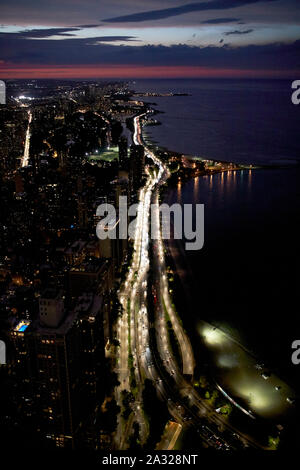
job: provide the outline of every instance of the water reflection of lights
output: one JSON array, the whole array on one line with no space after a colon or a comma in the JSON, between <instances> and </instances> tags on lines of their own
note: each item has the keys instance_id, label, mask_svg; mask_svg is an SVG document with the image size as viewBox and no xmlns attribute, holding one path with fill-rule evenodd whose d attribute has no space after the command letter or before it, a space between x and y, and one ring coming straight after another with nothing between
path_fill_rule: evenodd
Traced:
<instances>
[{"instance_id":1,"label":"water reflection of lights","mask_svg":"<svg viewBox=\"0 0 300 470\"><path fill-rule=\"evenodd\" d=\"M199 178L198 176L194 178L194 188L193 186L194 200L197 201L198 199L199 183Z\"/></svg>"},{"instance_id":2,"label":"water reflection of lights","mask_svg":"<svg viewBox=\"0 0 300 470\"><path fill-rule=\"evenodd\" d=\"M221 190L225 191L224 190L224 173L222 170L221 175L220 186Z\"/></svg>"},{"instance_id":3,"label":"water reflection of lights","mask_svg":"<svg viewBox=\"0 0 300 470\"><path fill-rule=\"evenodd\" d=\"M248 190L251 190L252 180L252 172L251 168L248 172Z\"/></svg>"},{"instance_id":4,"label":"water reflection of lights","mask_svg":"<svg viewBox=\"0 0 300 470\"><path fill-rule=\"evenodd\" d=\"M180 203L181 200L181 182L179 179L177 186L177 198Z\"/></svg>"}]
</instances>

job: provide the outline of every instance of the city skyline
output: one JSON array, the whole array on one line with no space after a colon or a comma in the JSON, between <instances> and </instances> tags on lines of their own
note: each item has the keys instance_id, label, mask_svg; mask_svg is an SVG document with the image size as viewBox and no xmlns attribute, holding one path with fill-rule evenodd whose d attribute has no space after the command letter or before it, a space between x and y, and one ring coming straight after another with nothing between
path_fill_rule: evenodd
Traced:
<instances>
[{"instance_id":1,"label":"city skyline","mask_svg":"<svg viewBox=\"0 0 300 470\"><path fill-rule=\"evenodd\" d=\"M15 0L0 2L2 13L0 28L0 193L1 197L0 264L0 419L4 432L1 444L13 459L39 460L38 453L60 462L63 456L76 459L82 453L84 466L92 459L101 464L200 464L208 454L249 456L249 451L290 451L298 447L300 332L299 316L293 313L298 294L300 195L299 86L300 80L300 0L108 0Z\"/></svg>"}]
</instances>

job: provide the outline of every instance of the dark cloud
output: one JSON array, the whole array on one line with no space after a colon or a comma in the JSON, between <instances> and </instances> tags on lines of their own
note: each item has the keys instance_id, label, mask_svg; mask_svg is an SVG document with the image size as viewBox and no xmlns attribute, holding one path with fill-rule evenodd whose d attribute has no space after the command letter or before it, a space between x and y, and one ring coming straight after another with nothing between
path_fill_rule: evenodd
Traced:
<instances>
[{"instance_id":1,"label":"dark cloud","mask_svg":"<svg viewBox=\"0 0 300 470\"><path fill-rule=\"evenodd\" d=\"M88 28L93 28L100 27L100 24L86 24L82 25L74 26L77 28L83 29Z\"/></svg>"},{"instance_id":2,"label":"dark cloud","mask_svg":"<svg viewBox=\"0 0 300 470\"><path fill-rule=\"evenodd\" d=\"M1 34L6 34L11 36L12 37L23 39L32 38L48 38L54 36L74 36L73 32L79 31L81 29L78 27L68 27L64 28L56 28L38 29L34 29L22 31L20 31L16 33L3 33Z\"/></svg>"},{"instance_id":3,"label":"dark cloud","mask_svg":"<svg viewBox=\"0 0 300 470\"><path fill-rule=\"evenodd\" d=\"M198 26L201 21L216 17L240 17L249 24L274 24L277 28L280 23L284 25L295 24L300 24L300 0L294 0L151 0L25 0L0 0L1 10L1 22L7 26L15 25L36 28L43 25L48 28L57 27L85 26L94 25L99 22L103 26L111 26L111 22L101 23L99 18L103 18L115 21L115 17L121 18L118 25L116 21L116 26L127 26L125 22L133 15L142 15L133 19L136 23L130 23L142 27L151 28L157 22L151 20L166 18L160 21L160 25L187 25ZM124 34L132 34L126 31ZM138 23L145 20L149 21Z\"/></svg>"},{"instance_id":4,"label":"dark cloud","mask_svg":"<svg viewBox=\"0 0 300 470\"><path fill-rule=\"evenodd\" d=\"M140 40L133 36L98 36L100 37L96 37L85 39L86 43L86 45L95 45L99 43L108 42L118 42L122 41L127 42L136 42Z\"/></svg>"},{"instance_id":5,"label":"dark cloud","mask_svg":"<svg viewBox=\"0 0 300 470\"><path fill-rule=\"evenodd\" d=\"M105 19L101 21L114 23L133 22L154 21L193 12L212 10L223 10L230 9L252 4L264 2L273 2L279 0L216 0L212 1L197 3L193 3L186 5L170 8L148 11L127 15Z\"/></svg>"},{"instance_id":6,"label":"dark cloud","mask_svg":"<svg viewBox=\"0 0 300 470\"><path fill-rule=\"evenodd\" d=\"M80 31L80 28L75 28L72 27L68 28L56 28L40 29L36 29L28 30L18 33L24 38L45 38L53 36L74 36L76 31Z\"/></svg>"},{"instance_id":7,"label":"dark cloud","mask_svg":"<svg viewBox=\"0 0 300 470\"><path fill-rule=\"evenodd\" d=\"M255 30L251 29L247 29L249 30L239 31L241 30L235 30L223 33L223 34L227 36L234 35L244 35L252 33Z\"/></svg>"},{"instance_id":8,"label":"dark cloud","mask_svg":"<svg viewBox=\"0 0 300 470\"><path fill-rule=\"evenodd\" d=\"M92 39L93 46L90 39L78 38L68 38L54 41L49 39L34 39L20 40L6 33L0 33L1 60L5 63L21 67L25 64L55 66L61 65L66 66L118 65L135 66L193 66L236 69L271 70L285 71L292 70L300 70L300 40L293 43L276 43L261 45L251 45L235 47L227 44L206 46L207 47L190 46L182 44L170 46L158 45L136 46L107 44L103 41L124 40L123 36L97 37Z\"/></svg>"},{"instance_id":9,"label":"dark cloud","mask_svg":"<svg viewBox=\"0 0 300 470\"><path fill-rule=\"evenodd\" d=\"M214 25L223 24L235 22L239 22L239 19L235 18L217 18L215 19L211 19L203 21L200 23L205 24Z\"/></svg>"},{"instance_id":10,"label":"dark cloud","mask_svg":"<svg viewBox=\"0 0 300 470\"><path fill-rule=\"evenodd\" d=\"M68 32L70 31L78 31L82 28L78 27L70 27L68 28L59 28L37 29L28 30L22 31L15 33L0 33L0 39L3 38L10 40L14 40L19 41L25 39L28 41L31 39L48 39L54 36L66 36L68 37L76 35ZM137 41L138 39L133 36L99 36L95 37L82 39L87 44L102 42L132 41ZM74 41L79 41L83 38L78 38ZM20 47L20 45L17 46Z\"/></svg>"}]
</instances>

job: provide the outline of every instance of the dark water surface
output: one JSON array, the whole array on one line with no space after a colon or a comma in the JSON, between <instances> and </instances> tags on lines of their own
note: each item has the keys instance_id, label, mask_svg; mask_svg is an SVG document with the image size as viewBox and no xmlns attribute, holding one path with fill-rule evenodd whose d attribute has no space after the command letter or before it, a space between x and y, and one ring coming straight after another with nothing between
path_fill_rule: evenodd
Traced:
<instances>
[{"instance_id":1,"label":"dark water surface","mask_svg":"<svg viewBox=\"0 0 300 470\"><path fill-rule=\"evenodd\" d=\"M300 158L300 141L298 134L300 119L300 108L291 104L291 81L189 80L152 80L137 82L134 86L136 91L175 92L189 93L193 96L169 97L153 97L144 100L157 103L156 108L165 112L156 117L162 122L161 126L146 127L145 131L148 138L162 146L187 154L219 160L258 164L291 163L291 168L275 168L226 173L196 178L170 191L167 197L168 202L193 203L203 203L205 207L205 246L198 252L185 252L185 261L193 274L189 277L192 309L184 320L187 325L201 336L200 319L209 320L243 343L243 345L268 362L299 390L300 365L296 366L291 363L291 343L300 336L299 291L300 189L299 184L300 170L295 164Z\"/></svg>"},{"instance_id":2,"label":"dark water surface","mask_svg":"<svg viewBox=\"0 0 300 470\"><path fill-rule=\"evenodd\" d=\"M219 326L259 356L270 363L298 387L299 369L291 363L291 343L300 337L300 320L298 311L299 299L299 274L300 204L299 169L270 169L223 173L212 176L199 177L184 184L169 192L168 202L193 203L203 203L205 207L205 243L203 249L197 252L188 250L185 255L192 274L189 278L192 308L188 322L191 327L197 331L199 326L199 319L205 319Z\"/></svg>"},{"instance_id":3,"label":"dark water surface","mask_svg":"<svg viewBox=\"0 0 300 470\"><path fill-rule=\"evenodd\" d=\"M136 91L175 92L188 93L192 96L164 97L153 97L144 100L157 103L156 109L165 112L157 117L163 125L159 126L147 127L146 132L151 139L172 150L188 154L219 160L261 164L294 161L300 161L299 117L300 107L292 104L291 99L292 90L291 85L292 81L282 80L141 80L132 85Z\"/></svg>"}]
</instances>

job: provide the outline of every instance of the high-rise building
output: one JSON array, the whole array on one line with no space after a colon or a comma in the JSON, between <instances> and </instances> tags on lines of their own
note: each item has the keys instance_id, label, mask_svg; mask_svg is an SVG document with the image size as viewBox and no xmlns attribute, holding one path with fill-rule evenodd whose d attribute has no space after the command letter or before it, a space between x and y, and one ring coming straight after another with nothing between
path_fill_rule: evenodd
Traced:
<instances>
[{"instance_id":1,"label":"high-rise building","mask_svg":"<svg viewBox=\"0 0 300 470\"><path fill-rule=\"evenodd\" d=\"M39 300L39 310L40 322L43 326L52 327L57 327L63 319L64 315L64 303L61 291L53 288L47 288L42 294Z\"/></svg>"},{"instance_id":2,"label":"high-rise building","mask_svg":"<svg viewBox=\"0 0 300 470\"><path fill-rule=\"evenodd\" d=\"M142 183L142 178L144 169L145 161L144 147L142 145L138 145L132 144L130 148L130 183L132 190L132 192L136 192L140 187Z\"/></svg>"},{"instance_id":3,"label":"high-rise building","mask_svg":"<svg viewBox=\"0 0 300 470\"><path fill-rule=\"evenodd\" d=\"M125 168L128 163L128 142L126 137L122 136L120 139L118 144L119 148L119 165L121 168Z\"/></svg>"},{"instance_id":4,"label":"high-rise building","mask_svg":"<svg viewBox=\"0 0 300 470\"><path fill-rule=\"evenodd\" d=\"M77 203L78 219L78 223L80 228L87 228L89 224L89 215L88 206L86 202L83 199L81 195L79 195L78 198Z\"/></svg>"},{"instance_id":5,"label":"high-rise building","mask_svg":"<svg viewBox=\"0 0 300 470\"><path fill-rule=\"evenodd\" d=\"M125 254L125 250L127 246L127 238L126 234L121 234L120 220L118 214L116 219L114 215L110 221L104 220L100 220L97 225L97 231L99 226L104 233L108 235L102 239L99 236L99 244L100 256L104 258L112 260L113 270L119 269ZM117 210L120 210L119 204L117 204Z\"/></svg>"},{"instance_id":6,"label":"high-rise building","mask_svg":"<svg viewBox=\"0 0 300 470\"><path fill-rule=\"evenodd\" d=\"M75 447L75 440L80 422L80 400L82 384L80 368L81 357L80 352L80 330L78 326L76 313L72 312L66 316L65 321L58 328L46 328L38 324L30 338L33 344L31 357L31 361L35 363L33 385L33 395L37 412L38 431L47 438L55 441L58 447Z\"/></svg>"},{"instance_id":7,"label":"high-rise building","mask_svg":"<svg viewBox=\"0 0 300 470\"><path fill-rule=\"evenodd\" d=\"M16 193L23 193L24 191L24 179L21 173L20 172L16 172L15 177L15 189Z\"/></svg>"},{"instance_id":8,"label":"high-rise building","mask_svg":"<svg viewBox=\"0 0 300 470\"><path fill-rule=\"evenodd\" d=\"M25 320L18 323L11 328L10 336L12 340L14 355L13 366L16 370L18 382L22 388L20 408L27 416L31 416L36 428L36 432L43 438L53 442L59 447L75 448L80 446L86 422L90 422L90 418L103 399L103 385L100 380L101 374L101 369L104 365L103 304L102 297L89 293L84 293L78 300L74 309L65 315L62 322L56 327L45 326L42 311L39 319L32 323ZM94 443L98 439L95 434Z\"/></svg>"},{"instance_id":9,"label":"high-rise building","mask_svg":"<svg viewBox=\"0 0 300 470\"><path fill-rule=\"evenodd\" d=\"M102 252L102 246L99 245L99 249L101 258L88 258L87 260L73 266L71 268L69 272L69 283L71 296L74 297L88 289L92 289L100 293L104 293L112 288L113 277L112 270L112 263L107 252Z\"/></svg>"}]
</instances>

